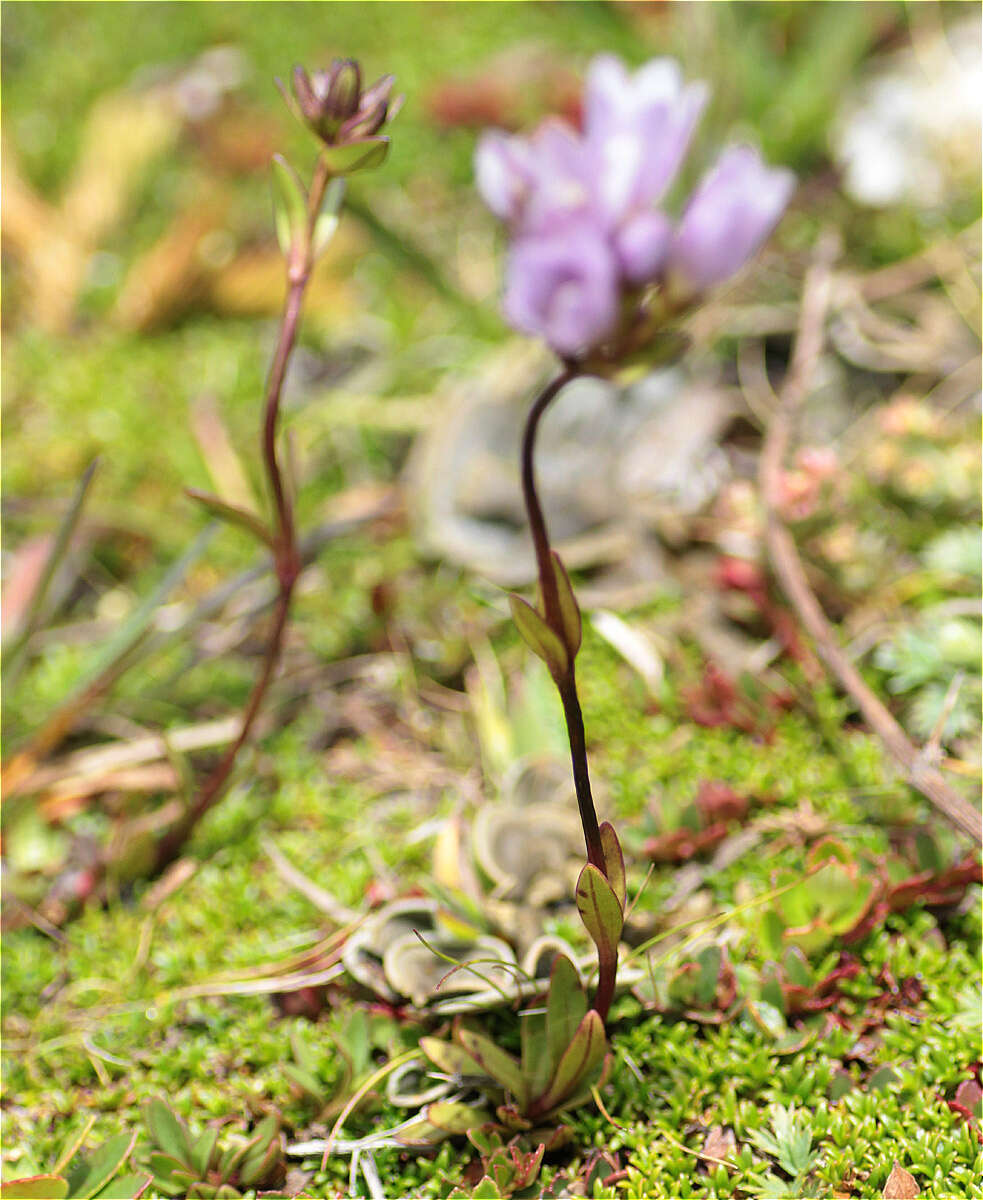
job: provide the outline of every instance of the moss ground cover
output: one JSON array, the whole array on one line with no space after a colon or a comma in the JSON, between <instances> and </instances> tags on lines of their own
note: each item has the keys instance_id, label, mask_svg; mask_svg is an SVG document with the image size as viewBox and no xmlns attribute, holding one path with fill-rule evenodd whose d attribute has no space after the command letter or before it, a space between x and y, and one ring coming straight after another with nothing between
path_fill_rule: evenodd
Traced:
<instances>
[{"instance_id":1,"label":"moss ground cover","mask_svg":"<svg viewBox=\"0 0 983 1200\"><path fill-rule=\"evenodd\" d=\"M559 705L509 625L501 592L452 566L424 563L398 512L321 546L297 596L292 637L266 729L187 848L189 876L168 895L133 871L113 879L106 905L90 905L60 930L26 924L3 935L3 1180L45 1171L69 1132L94 1115L93 1142L140 1129L136 1160L147 1153L141 1105L161 1095L199 1134L210 1121L237 1132L276 1112L290 1142L325 1136L334 1118L287 1078L299 1035L312 1047L325 1096L345 1083L344 1041L367 1010L339 990L301 1016L268 995L188 994L187 990L288 958L324 935L324 917L271 867L269 844L348 908L427 886L436 834L453 817L472 818L488 748L466 692L476 647L487 643L507 678L525 683L511 716L515 750L562 750ZM638 38L714 81L710 140L745 119L771 156L810 178L825 166L827 130L840 93L873 47L903 42L908 19L900 5L679 6L653 16L620 5L400 4L109 5L21 3L4 8L5 128L30 184L53 203L71 177L95 100L223 42L240 47L247 65L239 102L252 117L272 111L271 76L337 52L361 56L370 76L392 69L411 100L399 119L379 207L384 228L352 220L368 248L345 291L312 311L287 408L302 476L298 524L310 529L369 486L396 484L418 421L380 421L385 404L430 397L449 374L477 369L504 336L490 303L495 250L470 191L474 129L433 119L435 89L499 67L494 56L524 41L577 68L600 47L639 59ZM537 1186L577 1169L593 1148L618 1153L626 1174L598 1196L880 1196L897 1161L929 1196L982 1196L979 1127L951 1103L980 1058L980 891L974 884L956 905L894 911L858 941L814 951L809 964L830 970L843 950L857 963L832 1009L788 1024L803 1035L792 1049L746 1006L732 1014L648 1010L632 995L614 1001L610 1031L615 1067L594 1103L571 1113L569 1147L547 1159ZM108 233L68 330L41 330L24 315L25 280L12 263L4 362L6 528L12 546L51 529L86 463L100 456L82 566L65 610L72 637L55 636L4 700L4 749L17 748L83 679L104 640L147 594L205 523L180 489L209 486L214 462L187 426L196 401L210 391L253 491L252 441L276 304L249 317L207 301L144 331L126 327L114 307L122 279L167 230L201 173L228 189L239 248L267 238L268 186L261 169L223 175L187 141L150 163L126 218ZM825 836L879 859L924 824L949 856L955 845L840 695L783 660L780 677L796 699L787 710L766 708L758 730L697 722L691 700L705 661L692 637L675 644L658 698L587 622L579 668L592 768L623 834L639 919L657 922L695 862L647 866L645 841L685 817L703 782L720 780L752 799L753 848L698 879L699 920L722 916L735 972L754 987L768 958L754 908L726 917L806 866L811 846ZM886 453L837 514L863 548L828 592L848 615L882 584L868 567L881 556L900 564L921 620L863 666L872 684L923 708L918 737L929 735L952 668L972 669L964 635L949 660L931 641L937 605L972 633L964 608L976 585L974 555L925 546L976 519L975 470L961 424L933 443L931 430L906 430L895 448L944 480L908 479ZM221 654L221 621L141 661L121 678L64 748L227 716L245 699L254 671L250 624L232 615L234 652ZM783 236L793 260L822 220L841 227L847 260L858 269L893 261L966 223L964 197L929 220L910 210L857 213L836 191L794 213ZM448 1194L475 1155L460 1137L426 1155L387 1147L372 1153L386 1196ZM63 852L68 835L103 837L118 813L83 805L66 824L34 822L12 803L3 849L20 860ZM225 531L191 567L168 602L187 607L255 560L242 535ZM376 1010L365 1060L374 1067L417 1044L422 1027ZM310 1195L346 1193L349 1159L297 1158ZM378 1094L344 1123L348 1138L397 1124L406 1114ZM670 587L625 619L669 631L688 598ZM333 425L317 411L339 389L369 396L372 420ZM273 119L278 148L301 155L302 133ZM715 355L732 372L741 347L725 336ZM517 105L523 122L540 114L520 84ZM883 377L864 377L873 402L887 397ZM348 303L371 317L345 323ZM781 333L766 353L785 354ZM489 1024L508 1038L506 1017Z\"/></svg>"}]
</instances>

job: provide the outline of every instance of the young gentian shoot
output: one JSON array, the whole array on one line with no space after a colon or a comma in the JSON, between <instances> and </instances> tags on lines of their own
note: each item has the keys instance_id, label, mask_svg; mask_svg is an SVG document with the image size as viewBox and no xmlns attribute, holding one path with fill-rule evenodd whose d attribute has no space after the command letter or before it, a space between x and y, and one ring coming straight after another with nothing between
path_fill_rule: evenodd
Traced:
<instances>
[{"instance_id":1,"label":"young gentian shoot","mask_svg":"<svg viewBox=\"0 0 983 1200\"><path fill-rule=\"evenodd\" d=\"M321 145L311 181L307 186L293 167L279 154L272 159L276 233L285 260L287 289L276 348L268 379L261 423L261 452L272 505L269 521L205 493L190 491L190 496L214 514L252 533L271 553L278 589L270 635L260 673L245 708L240 730L177 826L170 831L158 847L157 868L172 860L197 822L220 796L240 750L248 738L278 664L295 584L301 567L293 507L278 453L277 438L282 388L298 332L303 299L314 266L336 228L347 174L379 165L388 153L389 137L377 135L399 106L389 101L394 77L386 75L363 93L359 64L350 59L336 60L328 70L308 73L296 66L293 79L296 102L277 80L277 84L295 115L314 133Z\"/></svg>"},{"instance_id":2,"label":"young gentian shoot","mask_svg":"<svg viewBox=\"0 0 983 1200\"><path fill-rule=\"evenodd\" d=\"M560 359L562 370L535 399L528 416L521 445L522 486L537 566L540 598L535 608L516 595L510 597L514 619L524 639L547 666L559 692L567 725L574 777L588 860L577 885L577 907L597 948L599 973L594 1008L604 1021L613 997L625 901L625 865L616 833L609 822L599 826L590 787L583 718L576 687L574 663L581 641L581 617L567 573L550 543L536 488L534 465L535 435L544 412L569 381L583 374L611 375L640 355L653 362L677 345L670 323L697 304L705 291L735 274L766 239L784 211L795 185L791 172L767 167L756 150L747 146L729 147L695 190L677 220L661 206L685 156L708 94L704 83L684 84L677 62L656 58L631 75L617 58L603 54L588 66L580 131L557 119L546 120L529 139L489 130L479 140L475 161L477 187L491 211L506 223L511 238L503 304L506 319L520 332L543 337Z\"/></svg>"}]
</instances>

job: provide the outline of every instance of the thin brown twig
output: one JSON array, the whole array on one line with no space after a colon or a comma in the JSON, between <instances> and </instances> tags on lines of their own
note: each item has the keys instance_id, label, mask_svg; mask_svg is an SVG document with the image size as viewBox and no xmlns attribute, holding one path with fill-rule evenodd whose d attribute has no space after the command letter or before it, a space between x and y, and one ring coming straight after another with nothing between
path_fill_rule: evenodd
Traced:
<instances>
[{"instance_id":1,"label":"thin brown twig","mask_svg":"<svg viewBox=\"0 0 983 1200\"><path fill-rule=\"evenodd\" d=\"M868 685L838 642L835 633L808 582L795 542L778 513L782 465L789 445L793 418L809 389L814 369L823 347L825 322L831 291L831 265L836 251L831 239L824 239L818 250L816 260L807 277L792 362L780 394L780 403L767 430L760 460L759 479L766 522L765 535L769 557L779 581L799 620L815 641L821 659L857 704L864 718L907 773L908 781L957 829L978 845L983 844L980 814L946 782L938 770L930 764Z\"/></svg>"}]
</instances>

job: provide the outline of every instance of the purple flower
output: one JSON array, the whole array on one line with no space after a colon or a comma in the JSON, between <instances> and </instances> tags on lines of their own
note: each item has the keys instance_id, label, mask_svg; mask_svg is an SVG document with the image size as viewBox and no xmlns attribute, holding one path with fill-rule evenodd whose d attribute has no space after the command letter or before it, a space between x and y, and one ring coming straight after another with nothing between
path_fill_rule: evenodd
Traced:
<instances>
[{"instance_id":1,"label":"purple flower","mask_svg":"<svg viewBox=\"0 0 983 1200\"><path fill-rule=\"evenodd\" d=\"M747 146L735 146L725 150L712 170L705 176L690 199L669 253L668 270L674 281L687 293L699 292L733 275L755 252L777 223L794 189L795 179L789 170L767 168L757 151Z\"/></svg>"},{"instance_id":2,"label":"purple flower","mask_svg":"<svg viewBox=\"0 0 983 1200\"><path fill-rule=\"evenodd\" d=\"M730 148L695 191L679 224L659 208L678 171L708 96L704 83L685 85L678 64L668 59L653 60L631 75L614 56L602 55L590 62L585 87L583 133L556 119L545 121L529 139L494 131L482 135L475 156L477 185L489 208L507 224L514 241L507 272L505 314L510 323L524 332L541 335L564 357L584 355L605 341L618 344L618 333L643 328L649 285L673 288L673 300L690 301L701 291L733 274L753 253L778 221L795 183L789 171L768 169L754 149Z\"/></svg>"},{"instance_id":3,"label":"purple flower","mask_svg":"<svg viewBox=\"0 0 983 1200\"><path fill-rule=\"evenodd\" d=\"M585 87L584 120L585 138L596 168L599 207L608 219L616 223L641 206L650 206L662 199L686 154L691 137L707 98L707 87L699 82L684 88L679 65L671 59L653 59L631 76L616 57L602 54L590 63Z\"/></svg>"},{"instance_id":4,"label":"purple flower","mask_svg":"<svg viewBox=\"0 0 983 1200\"><path fill-rule=\"evenodd\" d=\"M586 145L573 129L560 119L544 121L531 139L508 136L498 131L486 132L480 140L475 155L476 184L488 207L515 229L524 233L549 230L558 219L584 213L591 205L590 172Z\"/></svg>"},{"instance_id":5,"label":"purple flower","mask_svg":"<svg viewBox=\"0 0 983 1200\"><path fill-rule=\"evenodd\" d=\"M619 286L617 262L606 239L588 222L579 221L566 224L551 234L522 237L513 244L507 267L504 309L507 320L522 332L543 337L558 354L564 357L577 356L595 346L615 329L619 313Z\"/></svg>"}]
</instances>

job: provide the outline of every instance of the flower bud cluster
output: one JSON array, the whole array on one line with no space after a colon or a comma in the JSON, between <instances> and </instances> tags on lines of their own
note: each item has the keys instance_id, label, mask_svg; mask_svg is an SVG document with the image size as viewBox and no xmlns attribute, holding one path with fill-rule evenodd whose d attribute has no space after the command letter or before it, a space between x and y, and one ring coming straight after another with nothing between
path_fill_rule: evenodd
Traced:
<instances>
[{"instance_id":1,"label":"flower bud cluster","mask_svg":"<svg viewBox=\"0 0 983 1200\"><path fill-rule=\"evenodd\" d=\"M378 134L384 125L393 118L401 105L402 98L391 99L394 75L383 76L363 91L360 65L353 59L335 59L327 70L308 73L301 65L294 68L292 79L293 99L284 92L285 98L295 114L323 143L323 153L332 169L339 175L380 163L388 150L389 138Z\"/></svg>"},{"instance_id":2,"label":"flower bud cluster","mask_svg":"<svg viewBox=\"0 0 983 1200\"><path fill-rule=\"evenodd\" d=\"M524 332L543 337L562 358L579 358L618 339L628 319L638 320L638 299L653 292L655 284L677 309L736 272L758 248L780 218L795 185L791 172L767 168L757 151L747 146L730 146L696 188L676 221L660 207L682 163L708 95L702 82L684 86L678 64L668 59L654 59L630 77L619 59L605 54L591 61L586 79L582 132L557 119L547 119L529 139L490 130L481 137L475 159L477 186L489 208L508 225L513 239L507 267L504 309L509 323Z\"/></svg>"}]
</instances>

